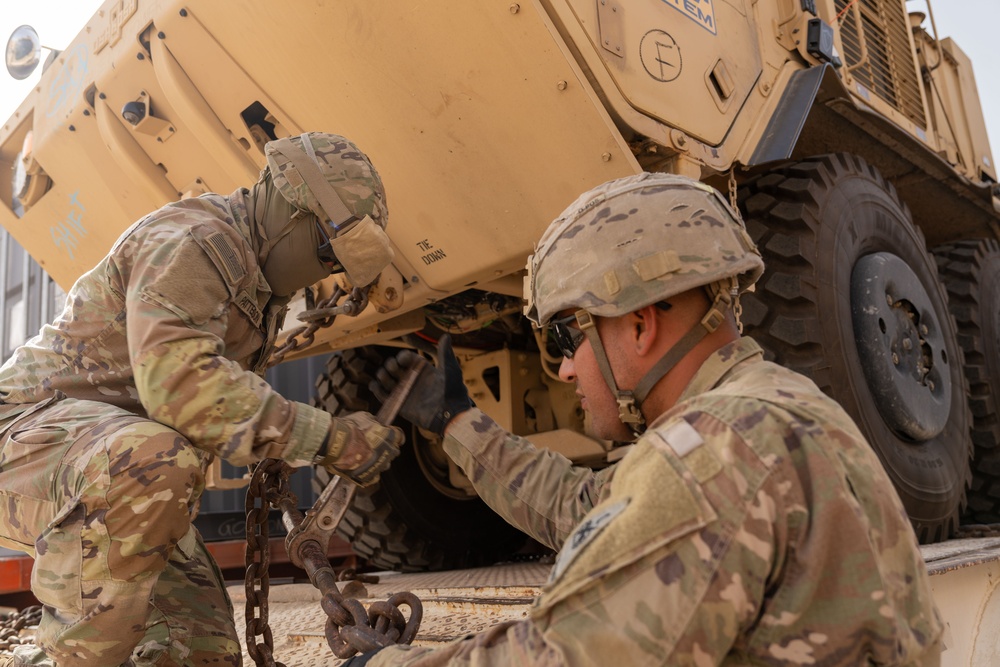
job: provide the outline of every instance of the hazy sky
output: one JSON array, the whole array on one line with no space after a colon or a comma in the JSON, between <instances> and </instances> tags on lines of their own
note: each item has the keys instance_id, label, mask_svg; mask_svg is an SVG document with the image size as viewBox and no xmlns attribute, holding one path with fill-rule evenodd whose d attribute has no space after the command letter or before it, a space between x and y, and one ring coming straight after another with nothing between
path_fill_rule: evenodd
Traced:
<instances>
[{"instance_id":1,"label":"hazy sky","mask_svg":"<svg viewBox=\"0 0 1000 667\"><path fill-rule=\"evenodd\" d=\"M996 43L999 39L996 26L1000 26L1000 0L937 0L932 3L938 28L942 37L951 36L972 59L995 160L1000 158L1000 79L996 73L998 48ZM5 44L7 38L16 27L22 24L30 24L38 31L43 45L58 49L65 47L102 3L98 0L6 0L0 21L0 44ZM39 79L38 72L26 81L16 81L8 77L5 70L0 70L0 125L8 118ZM910 11L923 10L926 0L907 0L907 7Z\"/></svg>"}]
</instances>

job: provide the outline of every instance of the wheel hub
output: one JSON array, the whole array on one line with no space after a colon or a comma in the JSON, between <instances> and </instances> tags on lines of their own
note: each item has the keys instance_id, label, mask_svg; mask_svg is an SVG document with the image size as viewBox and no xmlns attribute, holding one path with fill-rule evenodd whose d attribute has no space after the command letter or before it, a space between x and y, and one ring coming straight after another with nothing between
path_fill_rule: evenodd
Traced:
<instances>
[{"instance_id":1,"label":"wheel hub","mask_svg":"<svg viewBox=\"0 0 1000 667\"><path fill-rule=\"evenodd\" d=\"M855 265L851 279L852 318L858 352L866 379L879 412L890 428L903 438L913 441L923 441L938 435L947 423L950 412L952 386L943 333L931 300L917 276L904 260L890 253L882 252L862 257Z\"/></svg>"}]
</instances>

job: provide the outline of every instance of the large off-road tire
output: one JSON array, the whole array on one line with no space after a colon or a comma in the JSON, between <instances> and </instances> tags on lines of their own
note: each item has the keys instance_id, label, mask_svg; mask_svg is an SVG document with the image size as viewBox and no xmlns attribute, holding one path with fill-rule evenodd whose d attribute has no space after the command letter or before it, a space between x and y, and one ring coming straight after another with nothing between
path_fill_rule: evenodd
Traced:
<instances>
[{"instance_id":1,"label":"large off-road tire","mask_svg":"<svg viewBox=\"0 0 1000 667\"><path fill-rule=\"evenodd\" d=\"M972 486L968 493L968 505L964 522L983 524L1000 522L1000 293L1000 243L993 239L962 241L935 248L939 272L948 292L950 310L956 320L959 342L964 352L965 374L969 384L969 402L973 419L972 436L974 447Z\"/></svg>"},{"instance_id":2,"label":"large off-road tire","mask_svg":"<svg viewBox=\"0 0 1000 667\"><path fill-rule=\"evenodd\" d=\"M891 185L875 169L856 156L835 153L784 166L750 180L740 194L748 228L765 258L766 270L755 293L743 298L743 319L747 332L761 343L770 358L809 377L845 408L871 443L898 492L921 542L945 540L957 528L970 475L970 423L961 353L945 295L923 237Z\"/></svg>"},{"instance_id":3,"label":"large off-road tire","mask_svg":"<svg viewBox=\"0 0 1000 667\"><path fill-rule=\"evenodd\" d=\"M447 465L439 446L429 442L408 422L397 420L396 425L404 429L407 438L400 455L374 485L360 489L337 531L369 564L378 568L408 571L451 569L480 566L508 559L529 541L525 535L508 524L482 501L450 486L447 480ZM376 412L379 407L366 386L384 358L378 348L366 347L341 352L331 357L325 375L317 379L317 404L334 415L361 410ZM317 468L315 482L320 491L329 480L329 475Z\"/></svg>"}]
</instances>

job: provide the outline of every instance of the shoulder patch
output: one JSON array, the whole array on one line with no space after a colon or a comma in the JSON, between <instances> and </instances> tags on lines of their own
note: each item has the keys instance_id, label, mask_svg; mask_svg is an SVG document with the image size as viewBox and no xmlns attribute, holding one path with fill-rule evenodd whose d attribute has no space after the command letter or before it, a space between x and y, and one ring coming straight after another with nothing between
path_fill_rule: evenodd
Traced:
<instances>
[{"instance_id":1,"label":"shoulder patch","mask_svg":"<svg viewBox=\"0 0 1000 667\"><path fill-rule=\"evenodd\" d=\"M654 432L684 463L693 474L699 483L704 483L722 471L722 465L714 453L711 447L703 447L705 441L701 434L688 422L683 419L663 430ZM662 449L663 444L653 444Z\"/></svg>"},{"instance_id":2,"label":"shoulder patch","mask_svg":"<svg viewBox=\"0 0 1000 667\"><path fill-rule=\"evenodd\" d=\"M216 231L205 238L205 247L215 261L218 267L224 274L231 285L236 285L245 277L246 272L242 265L236 252L224 234Z\"/></svg>"},{"instance_id":3,"label":"shoulder patch","mask_svg":"<svg viewBox=\"0 0 1000 667\"><path fill-rule=\"evenodd\" d=\"M630 502L630 498L625 498L603 508L590 515L581 522L567 539L550 574L549 583L554 582L564 572L577 556L610 522L624 511Z\"/></svg>"},{"instance_id":4,"label":"shoulder patch","mask_svg":"<svg viewBox=\"0 0 1000 667\"><path fill-rule=\"evenodd\" d=\"M143 301L158 308L162 308L189 325L200 326L221 315L231 298L231 287L226 284L225 277L201 244L192 241L191 234L186 234L182 240L174 240L146 264L144 278L141 282L137 281L131 289L137 289Z\"/></svg>"},{"instance_id":5,"label":"shoulder patch","mask_svg":"<svg viewBox=\"0 0 1000 667\"><path fill-rule=\"evenodd\" d=\"M685 456L704 444L704 440L699 432L685 420L679 421L663 431L657 431L658 435L670 446L679 457Z\"/></svg>"}]
</instances>

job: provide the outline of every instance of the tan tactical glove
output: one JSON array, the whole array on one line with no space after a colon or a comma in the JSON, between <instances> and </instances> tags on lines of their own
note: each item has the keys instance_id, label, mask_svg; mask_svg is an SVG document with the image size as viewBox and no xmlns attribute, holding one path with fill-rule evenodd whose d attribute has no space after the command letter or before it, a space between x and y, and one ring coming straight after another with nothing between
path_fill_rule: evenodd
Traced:
<instances>
[{"instance_id":1,"label":"tan tactical glove","mask_svg":"<svg viewBox=\"0 0 1000 667\"><path fill-rule=\"evenodd\" d=\"M381 472L387 469L392 461L399 453L399 447L404 441L403 431L396 427L388 427L378 423L370 413L358 412L346 416L333 418L327 438L316 457L316 463L331 473L345 477L362 486L367 486L377 481Z\"/></svg>"}]
</instances>

